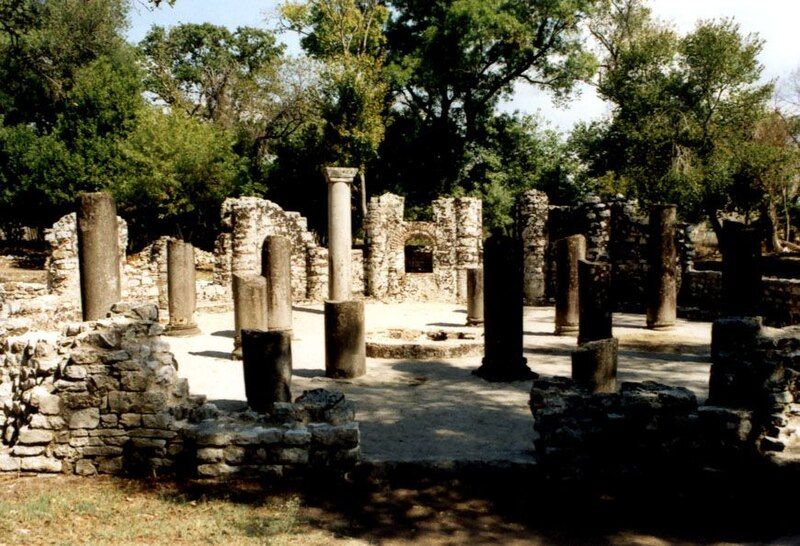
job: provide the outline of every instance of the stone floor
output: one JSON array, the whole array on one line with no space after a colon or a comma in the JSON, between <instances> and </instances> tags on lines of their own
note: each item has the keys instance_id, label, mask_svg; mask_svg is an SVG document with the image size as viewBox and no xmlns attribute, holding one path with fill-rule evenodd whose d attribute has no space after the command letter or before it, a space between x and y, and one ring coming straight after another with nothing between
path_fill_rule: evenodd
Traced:
<instances>
[{"instance_id":1,"label":"stone floor","mask_svg":"<svg viewBox=\"0 0 800 546\"><path fill-rule=\"evenodd\" d=\"M293 355L294 364L293 393L297 397L303 390L322 387L342 390L358 407L364 458L374 461L530 461L532 457L532 419L527 404L531 381L492 385L470 374L480 363L480 357L425 362L368 359L368 375L353 381L334 381L325 379L322 305L302 305L295 308ZM706 396L709 366L710 324L681 321L671 332L653 332L644 328L644 316L615 314L615 333L621 344L619 377L624 381L651 380L692 389L701 400ZM189 378L192 391L227 404L239 404L245 399L241 363L229 360L233 339L233 315L229 313L198 315L203 336L169 339L183 375ZM576 339L552 336L553 308L525 308L525 352L532 370L544 375L570 375L570 354ZM466 315L460 306L445 304L366 304L367 331L393 327L414 328L463 329Z\"/></svg>"}]
</instances>

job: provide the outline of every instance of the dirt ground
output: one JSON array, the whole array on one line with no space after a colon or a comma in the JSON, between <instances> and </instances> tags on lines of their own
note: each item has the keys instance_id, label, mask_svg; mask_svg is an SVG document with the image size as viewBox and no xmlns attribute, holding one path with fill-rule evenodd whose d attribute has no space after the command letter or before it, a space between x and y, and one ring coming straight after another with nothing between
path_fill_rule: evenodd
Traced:
<instances>
[{"instance_id":1,"label":"dirt ground","mask_svg":"<svg viewBox=\"0 0 800 546\"><path fill-rule=\"evenodd\" d=\"M295 307L293 351L294 370L292 394L319 387L342 390L358 406L357 418L361 426L363 455L369 461L509 461L524 463L532 461L532 420L528 404L531 382L489 383L470 374L480 365L480 357L427 361L368 359L368 375L355 380L335 381L324 377L323 313L320 304ZM701 399L706 396L709 366L710 324L682 322L671 332L653 332L644 328L644 316L615 314L615 334L621 341L619 377L623 381L651 380L692 389ZM179 373L189 379L192 390L231 408L245 400L241 363L229 359L233 341L233 313L198 315L202 336L169 340L179 364ZM552 336L553 308L526 308L524 348L531 369L542 375L570 375L570 353L576 343L575 338ZM367 331L397 327L424 329L464 329L465 311L457 305L429 303L366 304Z\"/></svg>"}]
</instances>

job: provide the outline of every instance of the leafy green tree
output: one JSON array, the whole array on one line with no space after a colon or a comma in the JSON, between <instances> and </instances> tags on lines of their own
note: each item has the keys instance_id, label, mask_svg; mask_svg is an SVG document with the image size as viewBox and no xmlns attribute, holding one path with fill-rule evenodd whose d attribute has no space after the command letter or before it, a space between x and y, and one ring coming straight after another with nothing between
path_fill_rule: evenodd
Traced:
<instances>
[{"instance_id":1,"label":"leafy green tree","mask_svg":"<svg viewBox=\"0 0 800 546\"><path fill-rule=\"evenodd\" d=\"M122 146L123 157L128 170L125 177L111 187L130 226L134 245L145 244L154 235L174 235L208 248L212 245L218 227L220 206L226 197L236 194L244 168L243 159L234 152L235 135L206 121L197 119L180 112L166 113L158 108L147 108L141 116L137 128Z\"/></svg>"}]
</instances>

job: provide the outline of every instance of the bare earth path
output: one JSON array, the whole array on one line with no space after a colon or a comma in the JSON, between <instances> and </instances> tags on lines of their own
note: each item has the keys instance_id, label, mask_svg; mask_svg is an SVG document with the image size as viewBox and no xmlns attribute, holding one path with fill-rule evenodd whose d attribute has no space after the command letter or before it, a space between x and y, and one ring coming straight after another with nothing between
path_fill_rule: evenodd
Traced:
<instances>
[{"instance_id":1,"label":"bare earth path","mask_svg":"<svg viewBox=\"0 0 800 546\"><path fill-rule=\"evenodd\" d=\"M531 381L494 385L470 375L480 364L480 357L436 361L368 360L368 375L353 381L334 381L325 379L322 305L302 305L295 308L293 354L294 367L293 390L295 397L308 388L339 389L357 404L364 458L373 461L530 461L532 456L532 418L527 405ZM710 324L681 321L676 329L665 334L644 329L644 316L615 314L615 334L621 341L620 381L651 380L692 389L701 401L706 395L709 367ZM182 376L189 378L192 392L207 395L210 400L240 403L245 399L241 363L229 360L233 339L233 315L227 314L200 314L197 321L204 334L190 339L169 338ZM525 308L525 351L531 369L544 376L570 375L570 351L574 348L576 339L552 336L553 308ZM453 304L366 304L367 332L392 327L433 329L464 328L465 311Z\"/></svg>"}]
</instances>

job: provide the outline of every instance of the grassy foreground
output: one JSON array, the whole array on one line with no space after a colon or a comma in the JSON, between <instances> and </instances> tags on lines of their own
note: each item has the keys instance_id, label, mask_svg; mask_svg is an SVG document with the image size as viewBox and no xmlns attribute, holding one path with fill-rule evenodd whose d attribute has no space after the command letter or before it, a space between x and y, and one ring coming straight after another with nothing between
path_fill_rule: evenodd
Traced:
<instances>
[{"instance_id":1,"label":"grassy foreground","mask_svg":"<svg viewBox=\"0 0 800 546\"><path fill-rule=\"evenodd\" d=\"M33 544L173 544L300 544L305 545L330 544L338 541L332 533L312 528L301 512L301 501L297 493L265 497L260 501L245 498L248 492L238 487L231 490L230 495L216 494L211 498L181 491L173 484L104 478L88 479L57 477L42 478L0 478L0 545Z\"/></svg>"}]
</instances>

